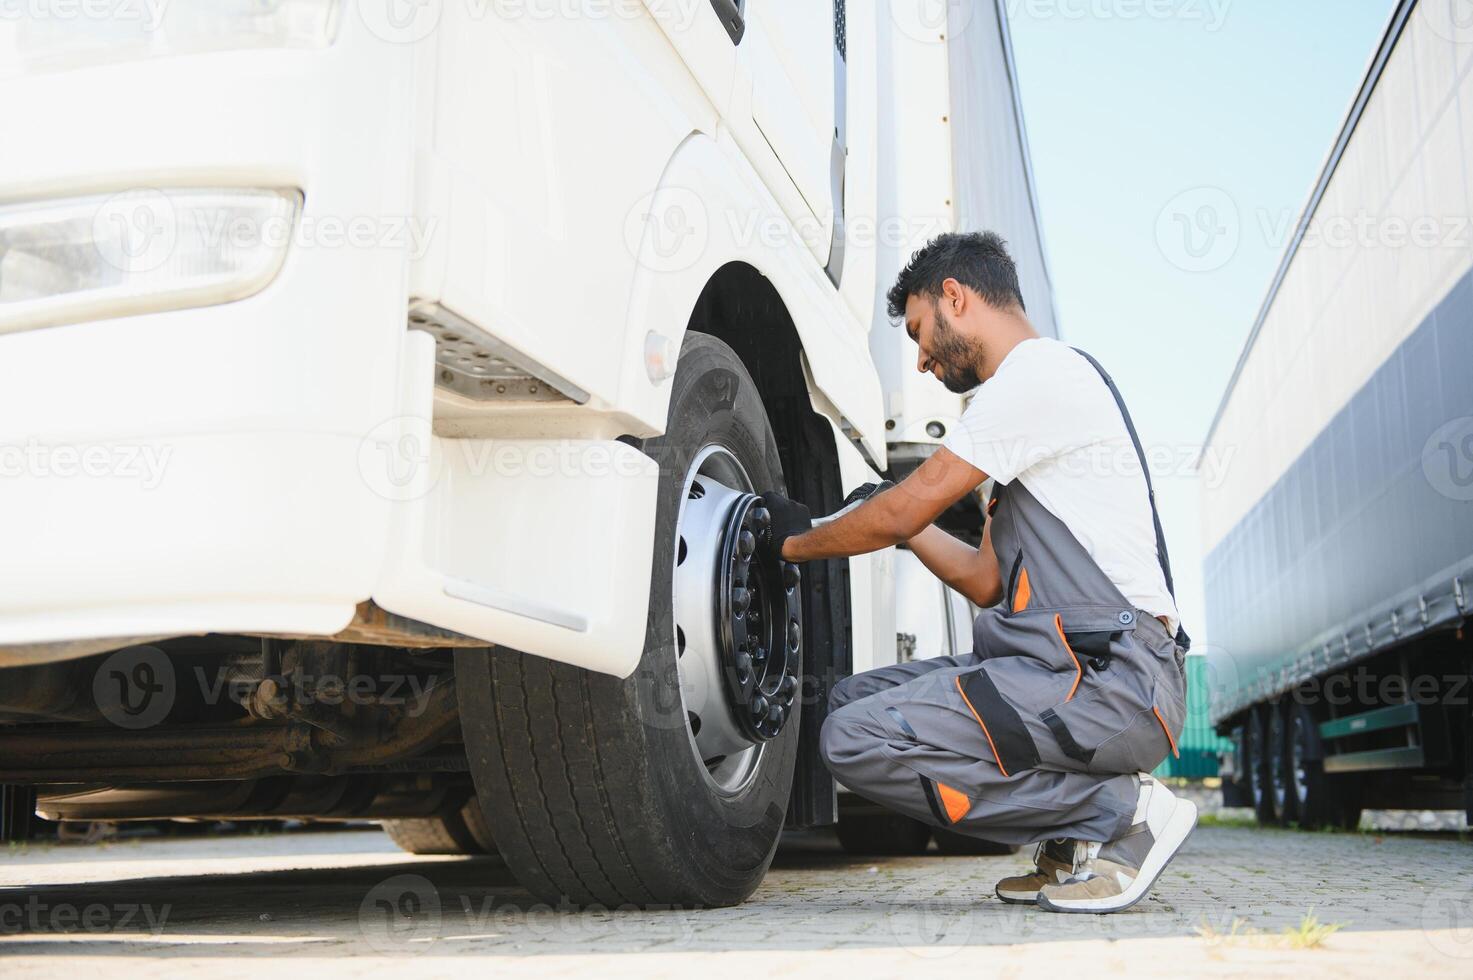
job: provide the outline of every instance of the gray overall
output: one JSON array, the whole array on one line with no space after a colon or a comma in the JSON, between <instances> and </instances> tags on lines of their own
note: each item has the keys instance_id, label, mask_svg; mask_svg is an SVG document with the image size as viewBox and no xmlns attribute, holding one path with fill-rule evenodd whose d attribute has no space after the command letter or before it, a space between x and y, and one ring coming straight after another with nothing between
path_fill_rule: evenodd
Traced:
<instances>
[{"instance_id":1,"label":"gray overall","mask_svg":"<svg viewBox=\"0 0 1473 980\"><path fill-rule=\"evenodd\" d=\"M1149 772L1173 751L1186 714L1182 657L1190 641L1181 630L1173 638L1160 621L1129 603L1068 529L1017 481L995 490L988 504L992 542L1007 587L1002 603L981 612L974 622L974 653L898 664L847 678L834 686L820 744L823 758L836 779L848 789L896 811L934 825L1005 844L1023 844L1058 837L1107 842L1127 832L1137 804L1139 772ZM1155 517L1155 503L1138 438L1116 387L1097 362L1081 352L1097 369L1117 401L1140 460ZM1158 517L1157 548L1169 590L1173 585Z\"/></svg>"}]
</instances>

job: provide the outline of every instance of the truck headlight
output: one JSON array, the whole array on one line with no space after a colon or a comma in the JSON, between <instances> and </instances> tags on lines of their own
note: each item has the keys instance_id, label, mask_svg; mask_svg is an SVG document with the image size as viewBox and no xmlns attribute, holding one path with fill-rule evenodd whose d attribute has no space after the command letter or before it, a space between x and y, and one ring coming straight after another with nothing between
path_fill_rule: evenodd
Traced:
<instances>
[{"instance_id":1,"label":"truck headlight","mask_svg":"<svg viewBox=\"0 0 1473 980\"><path fill-rule=\"evenodd\" d=\"M276 275L284 259L301 203L300 192L263 189L131 190L118 194L0 205L0 333L60 324L232 301L259 291Z\"/></svg>"},{"instance_id":2,"label":"truck headlight","mask_svg":"<svg viewBox=\"0 0 1473 980\"><path fill-rule=\"evenodd\" d=\"M13 0L0 6L14 8L8 16L0 17L0 75L64 69L107 62L252 47L319 47L331 44L336 32L340 0L117 0L101 4L64 0Z\"/></svg>"}]
</instances>

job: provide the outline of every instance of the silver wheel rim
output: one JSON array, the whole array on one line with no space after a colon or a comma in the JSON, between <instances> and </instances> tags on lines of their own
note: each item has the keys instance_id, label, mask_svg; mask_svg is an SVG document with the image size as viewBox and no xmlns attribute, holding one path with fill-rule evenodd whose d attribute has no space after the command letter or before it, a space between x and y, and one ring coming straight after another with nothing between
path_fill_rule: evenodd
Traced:
<instances>
[{"instance_id":1,"label":"silver wheel rim","mask_svg":"<svg viewBox=\"0 0 1473 980\"><path fill-rule=\"evenodd\" d=\"M1293 756L1293 775L1297 800L1304 807L1308 801L1308 765L1307 761L1308 749L1307 745L1308 734L1303 720L1297 713L1294 718L1291 733L1291 745Z\"/></svg>"},{"instance_id":2,"label":"silver wheel rim","mask_svg":"<svg viewBox=\"0 0 1473 980\"><path fill-rule=\"evenodd\" d=\"M721 550L726 517L742 496L756 492L742 464L724 447L712 445L702 448L692 461L683 483L676 529L672 610L682 708L689 744L708 785L722 795L735 795L748 785L758 768L767 743L752 739L742 731L724 695L717 636L718 626L713 581Z\"/></svg>"},{"instance_id":3,"label":"silver wheel rim","mask_svg":"<svg viewBox=\"0 0 1473 980\"><path fill-rule=\"evenodd\" d=\"M1262 734L1259 720L1250 718L1247 736L1249 748L1249 782L1250 790L1255 806L1259 806L1265 801L1265 792L1263 784L1263 771L1266 761L1264 751L1267 740Z\"/></svg>"},{"instance_id":4,"label":"silver wheel rim","mask_svg":"<svg viewBox=\"0 0 1473 980\"><path fill-rule=\"evenodd\" d=\"M1289 751L1282 718L1276 712L1275 717L1270 720L1268 744L1270 755L1270 764L1271 790L1275 806L1280 815L1284 814L1290 793L1288 782L1289 778L1287 761L1285 757Z\"/></svg>"}]
</instances>

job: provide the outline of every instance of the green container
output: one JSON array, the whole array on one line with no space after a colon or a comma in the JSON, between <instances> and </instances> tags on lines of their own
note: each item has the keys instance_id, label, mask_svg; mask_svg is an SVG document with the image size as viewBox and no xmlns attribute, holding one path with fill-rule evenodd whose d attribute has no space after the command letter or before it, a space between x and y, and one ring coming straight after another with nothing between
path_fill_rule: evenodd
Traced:
<instances>
[{"instance_id":1,"label":"green container","mask_svg":"<svg viewBox=\"0 0 1473 980\"><path fill-rule=\"evenodd\" d=\"M1169 756L1155 771L1155 776L1196 779L1216 777L1219 770L1218 753L1229 749L1231 742L1215 733L1209 721L1209 696L1206 658L1202 656L1188 655L1186 659L1187 701L1187 714L1183 730L1178 740L1179 757Z\"/></svg>"}]
</instances>

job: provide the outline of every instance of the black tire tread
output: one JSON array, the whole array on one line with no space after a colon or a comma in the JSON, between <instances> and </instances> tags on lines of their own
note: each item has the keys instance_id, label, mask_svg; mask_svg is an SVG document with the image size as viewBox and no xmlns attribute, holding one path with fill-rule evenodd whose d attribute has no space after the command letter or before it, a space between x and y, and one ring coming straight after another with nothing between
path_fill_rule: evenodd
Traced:
<instances>
[{"instance_id":1,"label":"black tire tread","mask_svg":"<svg viewBox=\"0 0 1473 980\"><path fill-rule=\"evenodd\" d=\"M663 735L641 717L635 685L651 681L639 672L623 680L514 650L457 652L462 716L471 764L501 854L525 887L544 901L611 908L729 904L750 889L752 869L705 867L698 872L683 867L678 857L691 841L673 841L658 830L650 815L657 794L670 792L670 774L653 766L651 750ZM681 360L698 348L697 357L734 360L731 350L715 338L688 333ZM784 813L776 807L763 824L773 828L772 852ZM727 369L746 375L739 361ZM774 449L769 465L780 472ZM473 657L489 657L489 664L474 662Z\"/></svg>"}]
</instances>

